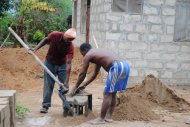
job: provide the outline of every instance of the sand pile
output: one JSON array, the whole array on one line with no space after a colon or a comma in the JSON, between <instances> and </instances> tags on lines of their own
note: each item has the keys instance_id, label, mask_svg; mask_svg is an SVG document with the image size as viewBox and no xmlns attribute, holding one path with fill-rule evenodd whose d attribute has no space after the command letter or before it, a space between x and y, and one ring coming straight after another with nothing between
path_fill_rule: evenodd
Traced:
<instances>
[{"instance_id":1,"label":"sand pile","mask_svg":"<svg viewBox=\"0 0 190 127\"><path fill-rule=\"evenodd\" d=\"M189 103L182 98L177 95L172 89L170 89L165 85L158 79L152 75L148 75L143 81L141 85L138 85L132 88L127 89L125 92L120 94L120 104L116 107L114 112L113 115L113 119L118 120L149 120L158 119L159 115L154 113L153 110L154 109L159 106L167 110L175 112L176 111L180 112L190 110L190 103Z\"/></svg>"},{"instance_id":2,"label":"sand pile","mask_svg":"<svg viewBox=\"0 0 190 127\"><path fill-rule=\"evenodd\" d=\"M43 68L34 60L33 56L29 55L24 48L1 48L0 51L0 89L6 89L25 90L38 90L39 88L43 88ZM76 79L78 78L78 74L79 70L82 66L82 56L79 51L79 48L75 48L75 53L74 60L73 60L71 73L70 80L70 85L76 83ZM47 51L47 48L42 48L36 52L37 56L43 61L44 61ZM90 65L90 67L87 76L89 76L93 69L93 65ZM97 78L96 82L97 81L101 80L101 78Z\"/></svg>"}]
</instances>

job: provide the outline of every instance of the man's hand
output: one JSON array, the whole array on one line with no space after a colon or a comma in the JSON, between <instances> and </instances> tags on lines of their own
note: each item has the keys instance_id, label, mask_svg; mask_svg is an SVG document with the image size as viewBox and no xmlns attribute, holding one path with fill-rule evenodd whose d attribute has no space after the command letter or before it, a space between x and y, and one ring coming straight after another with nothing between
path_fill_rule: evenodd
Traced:
<instances>
[{"instance_id":1,"label":"man's hand","mask_svg":"<svg viewBox=\"0 0 190 127\"><path fill-rule=\"evenodd\" d=\"M29 54L31 54L31 52L35 53L36 52L35 48L29 48L28 51Z\"/></svg>"},{"instance_id":2,"label":"man's hand","mask_svg":"<svg viewBox=\"0 0 190 127\"><path fill-rule=\"evenodd\" d=\"M76 92L77 89L75 85L71 90L68 95L70 96L74 96Z\"/></svg>"},{"instance_id":3,"label":"man's hand","mask_svg":"<svg viewBox=\"0 0 190 127\"><path fill-rule=\"evenodd\" d=\"M83 85L79 87L78 87L76 91L76 93L80 92L80 90L84 90L86 87L87 86Z\"/></svg>"},{"instance_id":4,"label":"man's hand","mask_svg":"<svg viewBox=\"0 0 190 127\"><path fill-rule=\"evenodd\" d=\"M59 89L59 90L62 94L66 94L69 90L70 89L66 86L64 86L66 85L61 83Z\"/></svg>"}]
</instances>

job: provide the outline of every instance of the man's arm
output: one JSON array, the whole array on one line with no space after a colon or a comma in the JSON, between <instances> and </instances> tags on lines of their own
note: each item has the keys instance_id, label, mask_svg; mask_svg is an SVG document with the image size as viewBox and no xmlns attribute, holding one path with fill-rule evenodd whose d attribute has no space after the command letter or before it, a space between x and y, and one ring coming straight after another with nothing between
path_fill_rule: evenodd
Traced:
<instances>
[{"instance_id":1,"label":"man's arm","mask_svg":"<svg viewBox=\"0 0 190 127\"><path fill-rule=\"evenodd\" d=\"M80 84L83 82L86 76L87 70L89 66L89 64L90 60L89 62L90 56L85 56L83 60L83 65L82 69L81 69L79 74L78 79L75 86L73 87L69 94L71 96L73 96L75 93Z\"/></svg>"},{"instance_id":2,"label":"man's arm","mask_svg":"<svg viewBox=\"0 0 190 127\"><path fill-rule=\"evenodd\" d=\"M64 81L65 86L69 88L69 84L68 86L69 80L71 69L71 60L68 60L66 64L66 78L65 83Z\"/></svg>"},{"instance_id":3,"label":"man's arm","mask_svg":"<svg viewBox=\"0 0 190 127\"><path fill-rule=\"evenodd\" d=\"M85 59L84 57L83 63L83 67L80 72L78 78L77 82L75 86L75 88L79 88L78 87L84 80L86 76L87 70L89 66L89 58L88 55Z\"/></svg>"},{"instance_id":4,"label":"man's arm","mask_svg":"<svg viewBox=\"0 0 190 127\"><path fill-rule=\"evenodd\" d=\"M95 67L94 71L90 78L80 87L83 87L84 88L92 82L97 76L100 70L101 66L96 64Z\"/></svg>"},{"instance_id":5,"label":"man's arm","mask_svg":"<svg viewBox=\"0 0 190 127\"><path fill-rule=\"evenodd\" d=\"M45 38L41 40L39 44L33 49L33 52L35 52L46 44L49 43L48 38L46 36Z\"/></svg>"}]
</instances>

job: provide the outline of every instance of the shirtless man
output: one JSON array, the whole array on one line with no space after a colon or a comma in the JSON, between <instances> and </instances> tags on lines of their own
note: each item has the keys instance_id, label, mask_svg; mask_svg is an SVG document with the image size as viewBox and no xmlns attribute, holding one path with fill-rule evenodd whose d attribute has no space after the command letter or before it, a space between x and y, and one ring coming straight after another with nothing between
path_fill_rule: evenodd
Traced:
<instances>
[{"instance_id":1,"label":"shirtless man","mask_svg":"<svg viewBox=\"0 0 190 127\"><path fill-rule=\"evenodd\" d=\"M83 43L80 47L80 51L83 56L84 56L83 61L83 66L81 70L76 84L72 90L71 89L70 95L74 95L77 90L80 89L85 89L85 87L91 83L97 76L99 72L101 67L103 67L108 73L107 79L104 91L104 96L101 111L100 117L94 120L90 121L91 124L102 124L106 122L110 122L112 121L111 117L116 103L116 95L117 91L118 91L126 90L130 69L128 64L125 60L121 60L117 55L112 52L107 50L108 49L92 49L90 44L86 43ZM94 72L93 73L88 80L81 85L81 84L84 80L86 76L87 70L89 66L90 62L95 64Z\"/></svg>"}]
</instances>

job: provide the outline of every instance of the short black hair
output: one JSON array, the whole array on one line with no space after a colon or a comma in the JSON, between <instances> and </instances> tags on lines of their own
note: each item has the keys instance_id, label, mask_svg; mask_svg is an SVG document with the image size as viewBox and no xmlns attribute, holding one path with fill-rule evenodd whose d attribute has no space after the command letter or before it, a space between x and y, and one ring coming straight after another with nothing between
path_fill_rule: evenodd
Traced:
<instances>
[{"instance_id":1,"label":"short black hair","mask_svg":"<svg viewBox=\"0 0 190 127\"><path fill-rule=\"evenodd\" d=\"M85 51L91 49L92 47L90 44L85 42L86 43L84 43L80 45L80 49L81 51Z\"/></svg>"}]
</instances>

